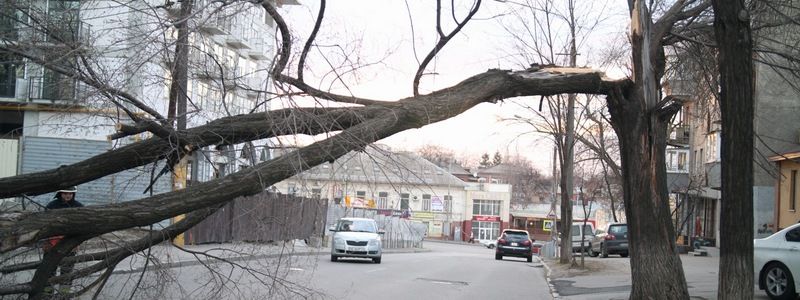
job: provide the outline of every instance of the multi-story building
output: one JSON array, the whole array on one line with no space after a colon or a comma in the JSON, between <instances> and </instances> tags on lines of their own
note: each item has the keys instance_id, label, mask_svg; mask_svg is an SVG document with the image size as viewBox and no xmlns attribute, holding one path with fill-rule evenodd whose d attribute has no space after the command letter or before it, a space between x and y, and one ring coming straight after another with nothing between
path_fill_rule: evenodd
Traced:
<instances>
[{"instance_id":1,"label":"multi-story building","mask_svg":"<svg viewBox=\"0 0 800 300\"><path fill-rule=\"evenodd\" d=\"M90 86L70 72L80 73L109 87L129 94L164 116L169 116L171 62L175 60L176 24L182 2L138 1L127 3L93 0L33 0L12 2L20 6L0 8L0 33L7 48L18 48L42 58L46 64L6 51L0 51L0 148L7 150L0 153L0 177L38 171L76 162L119 146L151 137L147 132L115 140L108 140L118 123L132 123L121 107L127 108L139 117L153 117L123 101L121 106L112 105L107 90ZM194 2L193 12L187 22L189 30L188 77L186 118L188 129L219 117L267 110L268 71L273 55L273 25L262 7L247 1L223 6L219 1L199 0ZM193 157L189 179L201 181L235 171L270 157L262 141L244 145L204 148ZM79 186L79 199L87 204L99 204L139 198L150 180L150 172L144 167L101 178ZM168 175L160 179L153 190L157 193L172 189ZM49 195L44 195L36 200L43 203ZM68 72L55 72L60 68Z\"/></svg>"},{"instance_id":2,"label":"multi-story building","mask_svg":"<svg viewBox=\"0 0 800 300\"><path fill-rule=\"evenodd\" d=\"M755 83L754 106L754 161L741 163L753 163L753 174L754 233L756 237L765 237L781 228L778 217L779 213L780 185L785 178L781 175L780 164L770 163L770 157L795 151L800 145L798 138L800 126L800 93L793 81L793 75L786 73L781 64L787 64L780 55L761 52L755 63L754 76ZM691 211L675 222L677 227L685 229L681 232L689 237L699 236L714 242L719 238L719 220L721 205L725 200L721 196L721 125L721 114L717 102L707 95L705 87L697 80L686 80L685 74L671 78L672 94L680 94L691 99L683 107L684 120L689 127L689 180L686 194L690 200L684 208ZM759 49L770 49L778 53L784 50L782 45L773 45L779 40L757 39ZM772 33L788 38L795 33L777 26ZM665 87L669 89L669 82Z\"/></svg>"}]
</instances>

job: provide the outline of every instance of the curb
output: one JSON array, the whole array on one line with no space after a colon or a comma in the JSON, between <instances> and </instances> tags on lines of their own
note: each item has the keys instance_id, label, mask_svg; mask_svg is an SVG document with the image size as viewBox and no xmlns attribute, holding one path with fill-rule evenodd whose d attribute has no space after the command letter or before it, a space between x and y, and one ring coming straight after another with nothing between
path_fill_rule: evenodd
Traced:
<instances>
[{"instance_id":1,"label":"curb","mask_svg":"<svg viewBox=\"0 0 800 300\"><path fill-rule=\"evenodd\" d=\"M560 295L558 294L552 281L552 277L551 274L552 272L550 268L540 256L539 260L545 268L546 270L546 280L553 300L554 299L561 299Z\"/></svg>"}]
</instances>

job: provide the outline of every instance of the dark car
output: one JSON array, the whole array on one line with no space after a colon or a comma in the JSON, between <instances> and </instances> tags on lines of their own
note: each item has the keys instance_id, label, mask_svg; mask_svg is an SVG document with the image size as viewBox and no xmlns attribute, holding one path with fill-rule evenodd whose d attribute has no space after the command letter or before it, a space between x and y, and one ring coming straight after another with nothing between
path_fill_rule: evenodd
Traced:
<instances>
[{"instance_id":1,"label":"dark car","mask_svg":"<svg viewBox=\"0 0 800 300\"><path fill-rule=\"evenodd\" d=\"M527 259L527 262L532 262L533 248L533 241L531 240L528 232L524 230L505 229L502 233L496 244L495 257L496 260L501 260L505 256L522 257Z\"/></svg>"},{"instance_id":2,"label":"dark car","mask_svg":"<svg viewBox=\"0 0 800 300\"><path fill-rule=\"evenodd\" d=\"M609 254L617 254L623 257L627 257L629 254L629 250L627 236L628 231L627 224L621 223L609 224L606 232L595 236L592 243L591 254L594 257L600 255L604 258L608 257Z\"/></svg>"}]
</instances>

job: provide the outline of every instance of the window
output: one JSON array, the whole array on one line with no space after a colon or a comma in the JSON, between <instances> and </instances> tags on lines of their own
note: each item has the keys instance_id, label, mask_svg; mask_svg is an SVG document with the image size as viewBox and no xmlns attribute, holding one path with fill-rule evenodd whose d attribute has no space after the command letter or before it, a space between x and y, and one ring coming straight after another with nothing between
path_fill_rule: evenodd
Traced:
<instances>
[{"instance_id":1,"label":"window","mask_svg":"<svg viewBox=\"0 0 800 300\"><path fill-rule=\"evenodd\" d=\"M677 167L678 171L688 171L687 164L686 166L687 157L687 153L685 152L679 152L678 154Z\"/></svg>"},{"instance_id":2,"label":"window","mask_svg":"<svg viewBox=\"0 0 800 300\"><path fill-rule=\"evenodd\" d=\"M473 201L473 215L500 216L500 208L502 201L498 200L479 200L477 199Z\"/></svg>"},{"instance_id":3,"label":"window","mask_svg":"<svg viewBox=\"0 0 800 300\"><path fill-rule=\"evenodd\" d=\"M800 242L800 227L796 228L787 232L785 237L787 241L792 242Z\"/></svg>"},{"instance_id":4,"label":"window","mask_svg":"<svg viewBox=\"0 0 800 300\"><path fill-rule=\"evenodd\" d=\"M321 189L319 188L312 188L312 198L315 199L320 199L321 197Z\"/></svg>"},{"instance_id":5,"label":"window","mask_svg":"<svg viewBox=\"0 0 800 300\"><path fill-rule=\"evenodd\" d=\"M492 222L472 221L472 235L474 239L479 240L493 240L498 238L500 231L500 222Z\"/></svg>"},{"instance_id":6,"label":"window","mask_svg":"<svg viewBox=\"0 0 800 300\"><path fill-rule=\"evenodd\" d=\"M444 198L444 205L443 203L444 208L444 212L452 212L452 196L450 195L445 195Z\"/></svg>"},{"instance_id":7,"label":"window","mask_svg":"<svg viewBox=\"0 0 800 300\"><path fill-rule=\"evenodd\" d=\"M287 194L292 195L293 195L297 192L297 188L295 183L289 183L288 185Z\"/></svg>"},{"instance_id":8,"label":"window","mask_svg":"<svg viewBox=\"0 0 800 300\"><path fill-rule=\"evenodd\" d=\"M705 159L706 162L714 162L719 160L718 155L718 141L717 137L718 133L714 133L709 135L708 134L706 141L706 145L707 153Z\"/></svg>"},{"instance_id":9,"label":"window","mask_svg":"<svg viewBox=\"0 0 800 300\"><path fill-rule=\"evenodd\" d=\"M422 211L431 211L431 195L429 194L423 194L422 197L423 198L422 205Z\"/></svg>"},{"instance_id":10,"label":"window","mask_svg":"<svg viewBox=\"0 0 800 300\"><path fill-rule=\"evenodd\" d=\"M798 171L797 170L791 170L790 187L789 209L794 211L796 210L797 186L798 184L797 179L797 175Z\"/></svg>"},{"instance_id":11,"label":"window","mask_svg":"<svg viewBox=\"0 0 800 300\"><path fill-rule=\"evenodd\" d=\"M378 200L377 207L380 208L387 208L388 204L388 192L379 192L378 195Z\"/></svg>"},{"instance_id":12,"label":"window","mask_svg":"<svg viewBox=\"0 0 800 300\"><path fill-rule=\"evenodd\" d=\"M403 210L408 209L409 207L409 194L407 193L401 193L400 196L400 209Z\"/></svg>"}]
</instances>

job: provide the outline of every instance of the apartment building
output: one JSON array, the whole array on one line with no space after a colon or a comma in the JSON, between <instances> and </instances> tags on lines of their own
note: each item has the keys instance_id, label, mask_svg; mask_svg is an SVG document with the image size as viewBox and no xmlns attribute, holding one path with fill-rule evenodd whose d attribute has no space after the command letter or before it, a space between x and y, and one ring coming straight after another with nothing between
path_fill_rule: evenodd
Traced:
<instances>
[{"instance_id":1,"label":"apartment building","mask_svg":"<svg viewBox=\"0 0 800 300\"><path fill-rule=\"evenodd\" d=\"M32 0L15 2L18 6L0 7L0 35L7 48L14 48L43 59L39 61L8 51L0 51L0 147L4 150L0 154L0 177L38 171L76 162L117 147L152 137L148 132L110 140L117 124L131 124L130 117L123 111L123 107L140 117L153 117L115 96L111 98L124 103L119 106L111 105L108 91L79 79L77 73L114 89L128 93L163 116L168 116L171 61L175 60L176 31L174 24L179 21L180 2L148 1L121 2L93 0ZM196 0L191 18L186 21L189 31L188 75L186 119L188 129L220 117L270 109L264 92L269 89L267 72L273 56L273 24L263 8L251 3L243 2L222 6L222 1ZM242 145L210 147L197 151L191 162L189 181L205 180L230 173L271 157L264 140ZM162 166L148 166L108 176L79 186L80 200L86 204L102 204L141 198L144 188L151 180L150 169ZM171 190L171 177L167 175L158 180L154 187L155 193ZM33 199L40 203L48 200L52 195L43 195ZM22 205L23 199L13 199ZM69 72L57 72L58 68Z\"/></svg>"}]
</instances>

